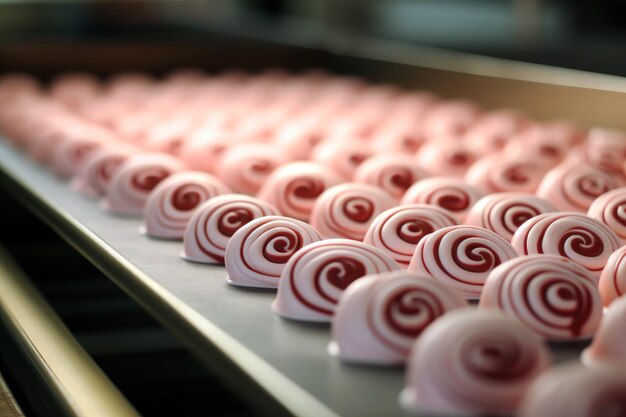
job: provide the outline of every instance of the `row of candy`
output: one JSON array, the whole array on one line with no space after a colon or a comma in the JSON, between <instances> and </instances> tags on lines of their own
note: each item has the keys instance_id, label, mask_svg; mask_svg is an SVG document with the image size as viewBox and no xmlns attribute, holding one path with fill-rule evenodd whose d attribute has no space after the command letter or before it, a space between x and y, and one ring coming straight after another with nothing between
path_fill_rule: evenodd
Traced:
<instances>
[{"instance_id":1,"label":"row of candy","mask_svg":"<svg viewBox=\"0 0 626 417\"><path fill-rule=\"evenodd\" d=\"M354 80L313 73L291 78L275 72L251 78L235 72L212 79L187 71L157 86L147 79L117 78L103 93L99 84L86 93L86 79L68 77L57 82L46 97L29 78L10 77L0 82L0 96L15 98L16 106L0 105L0 127L12 141L63 176L73 176L73 185L84 193L105 197L105 206L115 214L144 215L146 234L157 238L184 239L183 257L192 261L225 264L231 285L278 288L274 311L284 317L298 320L332 322L333 340L331 351L348 361L385 364L410 363L403 401L407 407L442 412L501 413L516 410L534 378L550 365L549 355L538 336L551 340L573 340L592 337L600 325L603 309L623 293L624 215L626 192L622 170L626 143L620 133L595 130L586 138L568 124L538 125L514 112L483 113L468 102L439 102L431 95L400 93L392 88L367 87ZM624 322L623 313L608 314L585 356L587 364L623 364L621 341L615 330ZM548 375L537 381L523 409L557 407L542 396ZM606 390L623 389L623 377L607 377ZM575 370L582 380L595 378L597 370ZM479 311L469 308L466 300L480 297ZM191 140L189 126L201 126L201 132ZM600 390L576 399L581 402L605 392ZM471 152L491 152L477 161ZM302 130L304 115L314 120ZM589 216L556 210L588 211ZM605 401L611 411L621 404ZM302 96L319 98L302 104ZM148 153L144 151L166 151L174 155ZM205 164L200 168L186 154ZM188 173L189 166L206 171ZM569 415L563 409L550 415ZM231 194L231 190L259 196Z\"/></svg>"}]
</instances>

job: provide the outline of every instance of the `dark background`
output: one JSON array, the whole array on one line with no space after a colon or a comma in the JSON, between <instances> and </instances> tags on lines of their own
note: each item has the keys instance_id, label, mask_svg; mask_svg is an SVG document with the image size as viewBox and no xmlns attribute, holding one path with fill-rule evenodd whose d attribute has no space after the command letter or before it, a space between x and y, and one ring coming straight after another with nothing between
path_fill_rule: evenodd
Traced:
<instances>
[{"instance_id":1,"label":"dark background","mask_svg":"<svg viewBox=\"0 0 626 417\"><path fill-rule=\"evenodd\" d=\"M529 62L624 76L626 72L626 2L617 0L582 1L578 0L358 0L281 0L73 1L20 1L0 0L0 42L64 39L116 39L139 42L145 40L202 41L207 32L243 32L248 36L277 39L287 42L332 49L336 44L354 38L382 39Z\"/></svg>"}]
</instances>

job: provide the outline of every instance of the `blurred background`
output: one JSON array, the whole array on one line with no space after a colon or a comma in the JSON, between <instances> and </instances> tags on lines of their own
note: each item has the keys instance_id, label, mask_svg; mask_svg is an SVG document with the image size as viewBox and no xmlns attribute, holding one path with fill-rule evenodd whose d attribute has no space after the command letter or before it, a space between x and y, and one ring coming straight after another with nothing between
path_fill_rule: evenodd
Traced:
<instances>
[{"instance_id":1,"label":"blurred background","mask_svg":"<svg viewBox=\"0 0 626 417\"><path fill-rule=\"evenodd\" d=\"M101 40L201 42L218 33L250 37L324 49L349 48L356 39L370 39L392 41L399 44L418 45L623 76L626 72L626 25L624 21L626 2L618 0L599 0L592 2L576 0L345 0L224 0L130 1L54 1L0 0L0 43L28 42Z\"/></svg>"}]
</instances>

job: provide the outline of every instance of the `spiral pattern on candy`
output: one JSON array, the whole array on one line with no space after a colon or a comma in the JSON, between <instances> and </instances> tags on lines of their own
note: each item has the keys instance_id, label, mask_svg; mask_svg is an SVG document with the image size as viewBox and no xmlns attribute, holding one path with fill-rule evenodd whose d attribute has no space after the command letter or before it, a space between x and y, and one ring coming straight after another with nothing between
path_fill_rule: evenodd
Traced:
<instances>
[{"instance_id":1,"label":"spiral pattern on candy","mask_svg":"<svg viewBox=\"0 0 626 417\"><path fill-rule=\"evenodd\" d=\"M95 152L105 144L102 140L78 137L62 141L52 151L52 158L51 163L53 171L62 177L67 178L71 177L81 170L89 156Z\"/></svg>"},{"instance_id":2,"label":"spiral pattern on candy","mask_svg":"<svg viewBox=\"0 0 626 417\"><path fill-rule=\"evenodd\" d=\"M194 262L223 264L226 247L233 234L242 227L251 221L265 216L278 215L278 210L270 204L255 198L239 194L230 194L214 197L197 208L187 226L184 237L184 247L183 258Z\"/></svg>"},{"instance_id":3,"label":"spiral pattern on candy","mask_svg":"<svg viewBox=\"0 0 626 417\"><path fill-rule=\"evenodd\" d=\"M307 321L328 322L334 313L339 298L345 289L354 281L366 275L399 270L398 265L385 253L370 245L361 242L345 239L329 239L320 242L314 243L302 249L295 254L286 265L280 280L277 297L272 307L277 314L290 319Z\"/></svg>"},{"instance_id":4,"label":"spiral pattern on candy","mask_svg":"<svg viewBox=\"0 0 626 417\"><path fill-rule=\"evenodd\" d=\"M368 229L363 241L376 247L388 254L401 266L408 267L415 251L416 246L423 237L442 228L458 224L456 218L449 212L436 206L424 204L405 204L385 211L376 217Z\"/></svg>"},{"instance_id":5,"label":"spiral pattern on candy","mask_svg":"<svg viewBox=\"0 0 626 417\"><path fill-rule=\"evenodd\" d=\"M396 205L396 201L386 192L369 184L353 183L345 183L330 188L320 195L314 206L311 214L310 223L326 238L339 237L357 240L363 239L371 223L378 214Z\"/></svg>"},{"instance_id":6,"label":"spiral pattern on candy","mask_svg":"<svg viewBox=\"0 0 626 417\"><path fill-rule=\"evenodd\" d=\"M562 164L549 171L537 189L537 195L547 200L557 209L561 211L571 211L586 212L594 200L601 195L613 189L624 185L624 181L617 176L585 163Z\"/></svg>"},{"instance_id":7,"label":"spiral pattern on candy","mask_svg":"<svg viewBox=\"0 0 626 417\"><path fill-rule=\"evenodd\" d=\"M88 196L100 196L106 193L111 180L124 161L135 151L130 148L116 147L107 147L105 146L94 152L87 159L82 167L72 180L72 187L76 190Z\"/></svg>"},{"instance_id":8,"label":"spiral pattern on candy","mask_svg":"<svg viewBox=\"0 0 626 417\"><path fill-rule=\"evenodd\" d=\"M426 414L449 415L513 415L533 381L550 366L550 354L539 337L514 318L506 316L495 310L460 309L451 312L438 319L422 333L411 354L407 371L407 385L401 396L401 402L406 408Z\"/></svg>"},{"instance_id":9,"label":"spiral pattern on candy","mask_svg":"<svg viewBox=\"0 0 626 417\"><path fill-rule=\"evenodd\" d=\"M395 154L384 154L370 158L359 166L354 175L354 181L370 184L378 187L390 193L393 197L398 199L402 197L409 187L416 182L429 176L428 172L417 165L412 157L407 155Z\"/></svg>"},{"instance_id":10,"label":"spiral pattern on candy","mask_svg":"<svg viewBox=\"0 0 626 417\"><path fill-rule=\"evenodd\" d=\"M341 183L342 179L330 169L319 164L308 162L295 162L283 166L274 171L264 184L258 194L259 198L277 207L283 215L305 221L309 219L315 203L317 199L326 189Z\"/></svg>"},{"instance_id":11,"label":"spiral pattern on candy","mask_svg":"<svg viewBox=\"0 0 626 417\"><path fill-rule=\"evenodd\" d=\"M424 237L418 244L408 269L410 271L427 273L436 280L457 290L467 298L472 299L478 299L485 281L492 270L501 264L517 256L516 252L508 241L491 231L479 227L462 225L447 227L436 231Z\"/></svg>"},{"instance_id":12,"label":"spiral pattern on candy","mask_svg":"<svg viewBox=\"0 0 626 417\"><path fill-rule=\"evenodd\" d=\"M277 149L273 145L260 143L233 146L226 150L222 156L217 171L217 175L225 184L238 193L251 194L256 194L267 179L274 170L288 161L288 156Z\"/></svg>"},{"instance_id":13,"label":"spiral pattern on candy","mask_svg":"<svg viewBox=\"0 0 626 417\"><path fill-rule=\"evenodd\" d=\"M602 302L593 276L585 268L566 258L548 255L531 255L513 259L501 265L490 273L481 294L480 308L499 308L507 314L516 317L530 328L547 339L556 340L571 340L591 337L597 328L602 316Z\"/></svg>"},{"instance_id":14,"label":"spiral pattern on candy","mask_svg":"<svg viewBox=\"0 0 626 417\"><path fill-rule=\"evenodd\" d=\"M476 187L486 193L490 193L510 191L523 192L534 192L537 187L543 178L545 173L549 169L547 165L536 161L520 160L518 156L513 158L497 153L483 158L471 166L464 178L467 183Z\"/></svg>"},{"instance_id":15,"label":"spiral pattern on candy","mask_svg":"<svg viewBox=\"0 0 626 417\"><path fill-rule=\"evenodd\" d=\"M540 214L556 211L552 205L547 201L532 194L518 193L494 193L481 198L470 210L465 220L466 224L482 227L492 231L510 241L517 230L525 221Z\"/></svg>"},{"instance_id":16,"label":"spiral pattern on candy","mask_svg":"<svg viewBox=\"0 0 626 417\"><path fill-rule=\"evenodd\" d=\"M626 244L626 187L620 187L603 194L593 201L587 213L588 216L597 220L606 225L617 234L620 239L622 244Z\"/></svg>"},{"instance_id":17,"label":"spiral pattern on candy","mask_svg":"<svg viewBox=\"0 0 626 417\"><path fill-rule=\"evenodd\" d=\"M184 166L176 158L163 154L138 154L128 158L117 171L111 181L106 195L105 206L110 212L126 215L141 215L143 211L150 192L163 180L172 174L184 170Z\"/></svg>"},{"instance_id":18,"label":"spiral pattern on candy","mask_svg":"<svg viewBox=\"0 0 626 417\"><path fill-rule=\"evenodd\" d=\"M229 276L228 281L231 285L262 288L277 288L282 272L290 258L300 249L314 242L321 240L319 233L313 228L302 221L280 216L265 216L249 222L243 226L233 234L227 245L224 258L224 262Z\"/></svg>"},{"instance_id":19,"label":"spiral pattern on candy","mask_svg":"<svg viewBox=\"0 0 626 417\"><path fill-rule=\"evenodd\" d=\"M451 178L435 177L422 180L410 187L404 195L401 201L402 204L419 203L435 205L451 212L462 222L470 209L482 196L482 192L475 187L467 184L461 180Z\"/></svg>"},{"instance_id":20,"label":"spiral pattern on candy","mask_svg":"<svg viewBox=\"0 0 626 417\"><path fill-rule=\"evenodd\" d=\"M623 246L612 253L600 275L599 282L599 290L603 301L603 305L608 307L612 302L626 293L626 246Z\"/></svg>"},{"instance_id":21,"label":"spiral pattern on candy","mask_svg":"<svg viewBox=\"0 0 626 417\"><path fill-rule=\"evenodd\" d=\"M626 416L626 375L620 366L592 369L571 363L566 365L561 365L546 372L535 381L529 390L517 415L521 417L534 417L541 416L564 417L617 416Z\"/></svg>"},{"instance_id":22,"label":"spiral pattern on candy","mask_svg":"<svg viewBox=\"0 0 626 417\"><path fill-rule=\"evenodd\" d=\"M585 215L576 213L548 213L537 216L524 223L515 233L512 240L512 245L520 255L541 254L558 255L568 258L580 264L592 273L597 280L609 257L620 245L618 237L607 226Z\"/></svg>"},{"instance_id":23,"label":"spiral pattern on candy","mask_svg":"<svg viewBox=\"0 0 626 417\"><path fill-rule=\"evenodd\" d=\"M221 181L209 174L201 172L180 172L172 175L160 183L151 193L147 201L144 214L146 235L154 237L172 239L182 239L187 225L191 218L195 209L205 201L222 194L231 192Z\"/></svg>"},{"instance_id":24,"label":"spiral pattern on candy","mask_svg":"<svg viewBox=\"0 0 626 417\"><path fill-rule=\"evenodd\" d=\"M416 338L435 320L447 312L457 308L469 306L456 292L429 278L419 274L401 271L395 271L365 277L356 281L347 288L340 298L332 324L333 342L331 348L337 347L337 354L343 359L349 361L382 364L396 364L404 362Z\"/></svg>"}]
</instances>

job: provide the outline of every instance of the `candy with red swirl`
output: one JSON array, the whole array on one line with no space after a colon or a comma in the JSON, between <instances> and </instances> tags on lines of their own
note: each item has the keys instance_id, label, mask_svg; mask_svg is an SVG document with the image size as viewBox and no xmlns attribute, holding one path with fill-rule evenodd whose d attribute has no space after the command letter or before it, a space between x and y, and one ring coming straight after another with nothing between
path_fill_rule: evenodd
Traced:
<instances>
[{"instance_id":1,"label":"candy with red swirl","mask_svg":"<svg viewBox=\"0 0 626 417\"><path fill-rule=\"evenodd\" d=\"M307 160L315 148L325 138L325 133L321 121L316 118L313 117L281 126L276 135L274 142L278 148L283 149L291 155L296 160Z\"/></svg>"},{"instance_id":2,"label":"candy with red swirl","mask_svg":"<svg viewBox=\"0 0 626 417\"><path fill-rule=\"evenodd\" d=\"M132 147L121 145L105 145L92 153L87 158L83 166L72 179L72 188L77 191L89 197L98 197L104 195L107 191L111 180L124 161L130 156L138 151Z\"/></svg>"},{"instance_id":3,"label":"candy with red swirl","mask_svg":"<svg viewBox=\"0 0 626 417\"><path fill-rule=\"evenodd\" d=\"M407 270L429 274L434 279L446 285L455 289L468 299L478 299L486 279L491 271L501 264L517 256L516 252L509 242L495 233L486 229L474 226L460 225L440 229L424 237L418 244L412 259Z\"/></svg>"},{"instance_id":4,"label":"candy with red swirl","mask_svg":"<svg viewBox=\"0 0 626 417\"><path fill-rule=\"evenodd\" d=\"M211 126L199 129L190 135L188 140L183 141L179 150L179 156L191 169L208 172L214 174L216 173L223 155L232 143L231 135L221 129Z\"/></svg>"},{"instance_id":5,"label":"candy with red swirl","mask_svg":"<svg viewBox=\"0 0 626 417\"><path fill-rule=\"evenodd\" d=\"M582 266L567 258L549 255L530 255L516 258L502 264L490 273L485 283L479 304L481 308L498 308L508 315L516 317L534 331L550 340L568 340L585 339L591 337L597 329L602 317L602 302L593 275Z\"/></svg>"},{"instance_id":6,"label":"candy with red swirl","mask_svg":"<svg viewBox=\"0 0 626 417\"><path fill-rule=\"evenodd\" d=\"M70 178L81 170L89 156L108 143L115 143L115 139L112 136L101 130L96 128L85 128L62 141L56 146L52 148L49 161L52 169L56 174L64 178Z\"/></svg>"},{"instance_id":7,"label":"candy with red swirl","mask_svg":"<svg viewBox=\"0 0 626 417\"><path fill-rule=\"evenodd\" d=\"M566 365L562 365L549 370L543 374L532 384L523 401L517 416L522 417L533 417L546 416L553 417L577 417L622 416L626 415L626 375L622 366L602 369L588 369L575 362L571 362Z\"/></svg>"},{"instance_id":8,"label":"candy with red swirl","mask_svg":"<svg viewBox=\"0 0 626 417\"><path fill-rule=\"evenodd\" d=\"M521 255L541 254L558 255L568 258L580 264L592 273L597 281L609 257L620 245L617 235L606 226L598 221L580 213L567 212L563 213L548 213L535 216L521 225L515 233L511 242L516 251Z\"/></svg>"},{"instance_id":9,"label":"candy with red swirl","mask_svg":"<svg viewBox=\"0 0 626 417\"><path fill-rule=\"evenodd\" d=\"M149 195L144 212L145 232L148 236L158 238L182 240L187 225L197 207L204 202L216 196L230 192L227 186L214 176L201 172L188 171L173 174L159 183Z\"/></svg>"},{"instance_id":10,"label":"candy with red swirl","mask_svg":"<svg viewBox=\"0 0 626 417\"><path fill-rule=\"evenodd\" d=\"M482 227L491 230L510 241L517 230L525 221L540 214L557 211L549 202L532 194L522 193L507 192L505 193L496 193L488 195L480 199L470 210L465 220L466 224Z\"/></svg>"},{"instance_id":11,"label":"candy with red swirl","mask_svg":"<svg viewBox=\"0 0 626 417\"><path fill-rule=\"evenodd\" d=\"M272 305L273 311L285 318L296 320L316 322L329 322L336 309L339 298L346 288L354 281L368 275L399 270L399 266L386 254L373 246L357 241L346 239L328 239L307 246L296 253L288 262L281 276L276 299Z\"/></svg>"},{"instance_id":12,"label":"candy with red swirl","mask_svg":"<svg viewBox=\"0 0 626 417\"><path fill-rule=\"evenodd\" d=\"M500 153L496 153L482 158L472 165L467 172L464 179L467 183L476 187L485 193L490 193L510 191L519 192L534 192L537 187L543 178L548 168L543 164L537 161L517 158L506 157Z\"/></svg>"},{"instance_id":13,"label":"candy with red swirl","mask_svg":"<svg viewBox=\"0 0 626 417\"><path fill-rule=\"evenodd\" d=\"M626 244L626 187L620 187L605 193L596 198L590 206L587 215L601 222L606 225L617 234L620 239L622 244Z\"/></svg>"},{"instance_id":14,"label":"candy with red swirl","mask_svg":"<svg viewBox=\"0 0 626 417\"><path fill-rule=\"evenodd\" d=\"M516 159L522 154L526 160L531 160L544 166L544 167L551 168L559 164L565 157L571 144L561 134L554 134L552 129L545 125L534 125L511 138L504 148L503 153L506 157Z\"/></svg>"},{"instance_id":15,"label":"candy with red swirl","mask_svg":"<svg viewBox=\"0 0 626 417\"><path fill-rule=\"evenodd\" d=\"M184 236L184 248L182 258L194 262L217 264L223 264L226 247L234 233L249 222L264 216L279 215L279 211L272 205L259 199L241 194L227 194L212 198L197 208L187 226Z\"/></svg>"},{"instance_id":16,"label":"candy with red swirl","mask_svg":"<svg viewBox=\"0 0 626 417\"><path fill-rule=\"evenodd\" d=\"M290 258L302 248L313 243L321 240L321 236L314 228L303 222L298 220L280 216L266 216L251 221L238 229L229 240L225 250L224 261L228 275L228 283L237 286L264 288L277 288L283 271Z\"/></svg>"},{"instance_id":17,"label":"candy with red swirl","mask_svg":"<svg viewBox=\"0 0 626 417\"><path fill-rule=\"evenodd\" d=\"M593 165L603 169L613 171L621 174L623 166L626 161L626 135L623 131L595 128L590 131L586 142L583 147L584 159Z\"/></svg>"},{"instance_id":18,"label":"candy with red swirl","mask_svg":"<svg viewBox=\"0 0 626 417\"><path fill-rule=\"evenodd\" d=\"M346 183L329 188L320 195L315 204L311 213L310 222L325 238L340 237L357 240L363 239L371 223L378 214L396 205L395 199L385 191L377 187L368 184L354 183Z\"/></svg>"},{"instance_id":19,"label":"candy with red swirl","mask_svg":"<svg viewBox=\"0 0 626 417\"><path fill-rule=\"evenodd\" d=\"M182 171L186 168L177 158L164 154L137 154L129 157L123 162L111 180L105 197L104 204L105 209L114 214L130 216L142 216L146 202L151 191L164 179L174 173Z\"/></svg>"},{"instance_id":20,"label":"candy with red swirl","mask_svg":"<svg viewBox=\"0 0 626 417\"><path fill-rule=\"evenodd\" d=\"M382 128L371 139L372 146L376 154L383 153L396 153L408 155L414 155L426 141L426 137L419 127L415 125L417 121L407 114L406 118L412 118L408 122L397 122L389 121L393 124Z\"/></svg>"},{"instance_id":21,"label":"candy with red swirl","mask_svg":"<svg viewBox=\"0 0 626 417\"><path fill-rule=\"evenodd\" d=\"M332 322L333 341L329 346L329 351L348 362L390 365L404 363L414 342L419 336L433 321L451 310L469 306L455 291L435 281L416 273L400 271L367 276L357 280L346 289L340 298Z\"/></svg>"},{"instance_id":22,"label":"candy with red swirl","mask_svg":"<svg viewBox=\"0 0 626 417\"><path fill-rule=\"evenodd\" d=\"M419 241L425 236L442 228L458 224L456 218L448 211L432 205L424 204L406 204L389 209L378 215L371 224L365 236L363 241L376 247L388 254L401 266L408 267Z\"/></svg>"},{"instance_id":23,"label":"candy with red swirl","mask_svg":"<svg viewBox=\"0 0 626 417\"><path fill-rule=\"evenodd\" d=\"M550 367L551 355L539 337L517 320L494 310L478 310L469 308L451 311L431 324L419 337L410 355L406 375L406 386L400 397L401 404L408 410L426 415L463 415L467 416L500 415L512 415L518 407L530 386L539 375Z\"/></svg>"},{"instance_id":24,"label":"candy with red swirl","mask_svg":"<svg viewBox=\"0 0 626 417\"><path fill-rule=\"evenodd\" d=\"M457 138L441 138L443 139L432 140L427 142L420 148L416 154L416 159L417 164L432 174L437 176L458 177L463 177L478 158L479 155L470 150Z\"/></svg>"},{"instance_id":25,"label":"candy with red swirl","mask_svg":"<svg viewBox=\"0 0 626 417\"><path fill-rule=\"evenodd\" d=\"M266 180L275 169L287 162L289 158L273 145L262 143L256 143L252 144L243 144L231 147L222 155L217 172L217 176L227 185L236 192L247 194L256 194Z\"/></svg>"},{"instance_id":26,"label":"candy with red swirl","mask_svg":"<svg viewBox=\"0 0 626 417\"><path fill-rule=\"evenodd\" d=\"M479 119L481 111L479 107L472 102L464 100L446 100L438 103L432 107L426 115L424 122L424 129L429 138L445 135L461 135Z\"/></svg>"},{"instance_id":27,"label":"candy with red swirl","mask_svg":"<svg viewBox=\"0 0 626 417\"><path fill-rule=\"evenodd\" d=\"M621 366L626 369L626 339L624 333L624 329L626 325L626 297L619 297L608 307L598 330L595 334L592 344L582 352L581 359L584 364L591 367L608 367Z\"/></svg>"},{"instance_id":28,"label":"candy with red swirl","mask_svg":"<svg viewBox=\"0 0 626 417\"><path fill-rule=\"evenodd\" d=\"M479 154L485 154L496 151L502 150L513 137L520 132L526 130L531 123L524 115L514 110L502 109L503 110L494 111L484 115L474 124L470 126L463 136L463 141L466 146L473 151Z\"/></svg>"},{"instance_id":29,"label":"candy with red swirl","mask_svg":"<svg viewBox=\"0 0 626 417\"><path fill-rule=\"evenodd\" d=\"M305 221L309 219L317 198L327 189L341 183L342 178L329 168L313 162L294 162L282 166L272 173L262 187L257 196L261 199L277 207L283 215Z\"/></svg>"},{"instance_id":30,"label":"candy with red swirl","mask_svg":"<svg viewBox=\"0 0 626 417\"><path fill-rule=\"evenodd\" d=\"M601 273L599 280L599 289L604 306L608 306L614 301L626 293L626 246L622 246L610 255L606 264Z\"/></svg>"},{"instance_id":31,"label":"candy with red swirl","mask_svg":"<svg viewBox=\"0 0 626 417\"><path fill-rule=\"evenodd\" d=\"M422 180L410 187L401 199L402 204L418 203L435 205L449 211L455 215L459 221L463 221L471 207L482 197L483 193L478 189L458 179L441 177L435 177Z\"/></svg>"},{"instance_id":32,"label":"candy with red swirl","mask_svg":"<svg viewBox=\"0 0 626 417\"><path fill-rule=\"evenodd\" d=\"M327 140L319 144L313 151L311 156L311 160L326 165L342 176L345 180L349 180L353 177L356 170L363 162L372 156L372 151L367 143L355 140L351 140L341 137L337 137L336 140Z\"/></svg>"},{"instance_id":33,"label":"candy with red swirl","mask_svg":"<svg viewBox=\"0 0 626 417\"><path fill-rule=\"evenodd\" d=\"M354 175L354 181L374 185L387 191L394 197L398 199L402 197L409 187L416 182L430 176L426 170L417 165L411 156L398 154L382 154L371 158L360 165L357 169Z\"/></svg>"},{"instance_id":34,"label":"candy with red swirl","mask_svg":"<svg viewBox=\"0 0 626 417\"><path fill-rule=\"evenodd\" d=\"M571 211L586 212L594 200L601 195L613 189L624 185L624 181L617 176L585 163L576 164L561 164L548 172L536 191L537 195L549 201L557 209L563 211Z\"/></svg>"}]
</instances>

